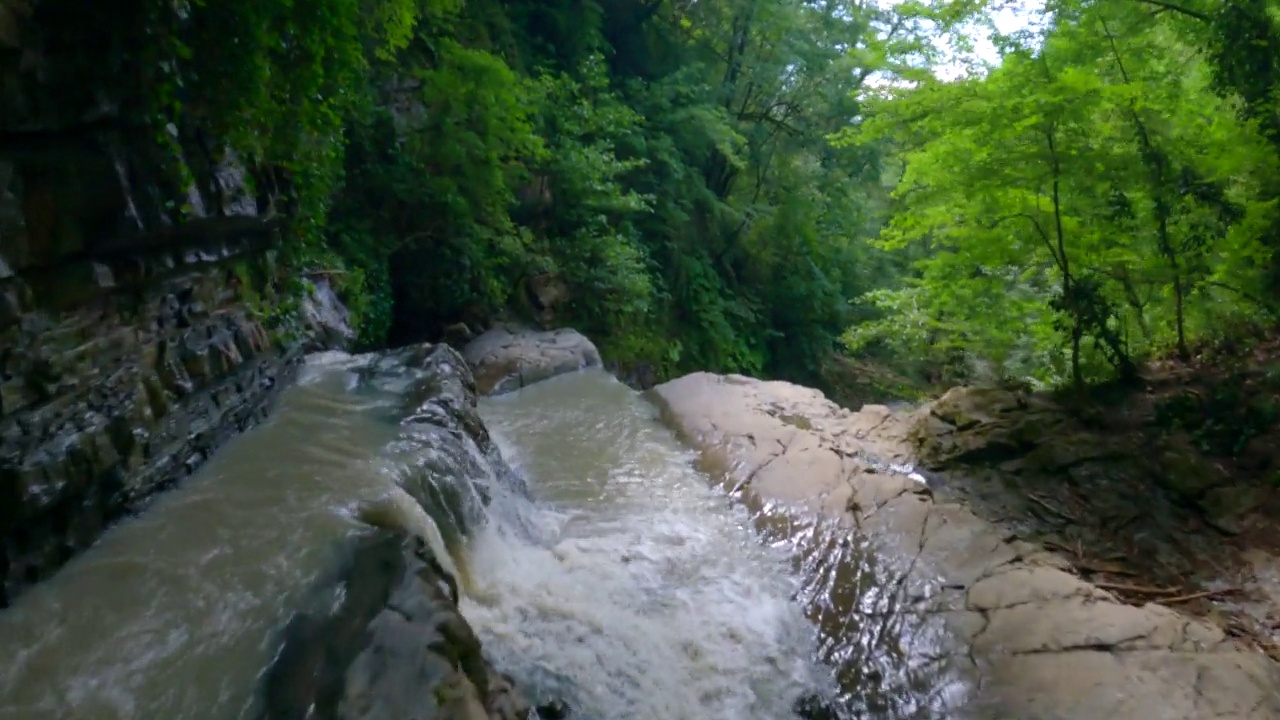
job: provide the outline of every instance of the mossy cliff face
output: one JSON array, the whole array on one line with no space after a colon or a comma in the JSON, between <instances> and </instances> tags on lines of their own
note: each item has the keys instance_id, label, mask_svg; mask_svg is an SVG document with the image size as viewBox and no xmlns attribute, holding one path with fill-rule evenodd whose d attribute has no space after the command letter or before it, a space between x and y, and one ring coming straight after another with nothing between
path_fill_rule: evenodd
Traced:
<instances>
[{"instance_id":1,"label":"mossy cliff face","mask_svg":"<svg viewBox=\"0 0 1280 720\"><path fill-rule=\"evenodd\" d=\"M277 321L290 306L273 247L280 200L271 183L239 166L233 153L216 152L196 133L159 135L130 110L128 55L115 46L130 41L129 33L102 32L100 42L72 49L67 42L88 32L69 30L78 21L58 15L72 4L0 1L0 608L25 586L44 577L96 539L110 519L134 509L148 496L194 470L221 441L259 419L286 378L306 333L289 333Z\"/></svg>"}]
</instances>

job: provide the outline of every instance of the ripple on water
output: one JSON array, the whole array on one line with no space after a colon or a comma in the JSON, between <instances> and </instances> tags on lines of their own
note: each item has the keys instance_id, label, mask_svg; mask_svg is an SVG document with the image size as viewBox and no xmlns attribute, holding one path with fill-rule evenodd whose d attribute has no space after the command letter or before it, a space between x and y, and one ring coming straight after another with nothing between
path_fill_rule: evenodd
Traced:
<instances>
[{"instance_id":1,"label":"ripple on water","mask_svg":"<svg viewBox=\"0 0 1280 720\"><path fill-rule=\"evenodd\" d=\"M279 408L264 426L233 440L193 477L158 498L144 515L121 522L52 578L24 593L0 618L0 720L50 720L75 717L96 720L230 720L247 714L259 673L272 658L275 636L294 601L306 593L313 579L333 562L337 542L358 526L343 509L388 489L393 480L380 466L379 451L397 432L385 415L400 401L392 396L355 392L347 356L334 356L305 373L300 383L283 394Z\"/></svg>"},{"instance_id":2,"label":"ripple on water","mask_svg":"<svg viewBox=\"0 0 1280 720\"><path fill-rule=\"evenodd\" d=\"M762 544L752 535L746 514L730 505L691 465L691 455L657 420L654 410L631 390L599 372L549 381L483 404L485 418L505 454L526 473L539 506L526 508L546 530L547 543L534 544L494 523L468 544L469 596L464 609L500 665L551 692L566 692L590 717L689 720L789 718L796 700L831 681L813 659L813 629L792 597L797 591L782 551Z\"/></svg>"},{"instance_id":3,"label":"ripple on water","mask_svg":"<svg viewBox=\"0 0 1280 720\"><path fill-rule=\"evenodd\" d=\"M683 448L638 395L600 372L558 378L483 404L483 413L505 454L527 474L536 503L503 491L494 494L491 519L475 532L458 563L468 595L463 607L496 662L533 688L564 694L587 716L607 720L778 720L792 717L795 701L816 691L835 693L832 674L813 659L818 651L875 688L874 673L892 675L896 666L868 649L874 626L854 618L874 615L877 587L865 566L830 548L793 574L794 546L759 542L748 513L711 488ZM116 526L94 547L0 615L0 720L59 718L228 720L246 716L259 673L272 656L274 631L333 558L334 542L357 527L347 507L385 494L397 476L385 466L400 401L356 382L347 357L331 355L288 392L269 424L232 442L188 482L160 498L146 515ZM821 646L805 614L819 596L845 599L813 617L829 641ZM807 539L819 549L825 541L820 533ZM885 683L890 695L904 685Z\"/></svg>"}]
</instances>

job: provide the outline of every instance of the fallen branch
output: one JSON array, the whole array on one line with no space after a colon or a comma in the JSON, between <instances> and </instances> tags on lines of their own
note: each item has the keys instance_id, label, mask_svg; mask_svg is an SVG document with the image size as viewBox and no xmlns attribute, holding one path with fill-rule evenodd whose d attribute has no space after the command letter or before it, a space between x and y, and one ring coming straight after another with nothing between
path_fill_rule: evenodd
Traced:
<instances>
[{"instance_id":1,"label":"fallen branch","mask_svg":"<svg viewBox=\"0 0 1280 720\"><path fill-rule=\"evenodd\" d=\"M1243 588L1237 587L1233 587L1216 590L1210 590L1193 593L1170 598L1163 598L1156 601L1163 604L1174 604L1192 601L1199 599L1212 598L1218 596L1243 592Z\"/></svg>"},{"instance_id":2,"label":"fallen branch","mask_svg":"<svg viewBox=\"0 0 1280 720\"><path fill-rule=\"evenodd\" d=\"M1046 549L1055 550L1075 556L1077 560L1083 559L1076 555L1076 550L1062 543L1051 540L1046 540L1041 543Z\"/></svg>"},{"instance_id":3,"label":"fallen branch","mask_svg":"<svg viewBox=\"0 0 1280 720\"><path fill-rule=\"evenodd\" d=\"M1027 497L1048 510L1075 524L1079 524L1078 519L1073 515L1067 511L1059 508L1053 505L1035 493L1028 493Z\"/></svg>"},{"instance_id":4,"label":"fallen branch","mask_svg":"<svg viewBox=\"0 0 1280 720\"><path fill-rule=\"evenodd\" d=\"M1119 583L1097 582L1093 585L1102 589L1120 592L1127 592L1139 594L1154 595L1166 595L1175 596L1182 590L1179 588L1160 588L1152 586L1134 585Z\"/></svg>"},{"instance_id":5,"label":"fallen branch","mask_svg":"<svg viewBox=\"0 0 1280 720\"><path fill-rule=\"evenodd\" d=\"M1095 563L1083 559L1076 562L1075 566L1079 569L1085 572L1097 574L1101 573L1124 576L1136 577L1138 573L1116 565L1108 563Z\"/></svg>"}]
</instances>

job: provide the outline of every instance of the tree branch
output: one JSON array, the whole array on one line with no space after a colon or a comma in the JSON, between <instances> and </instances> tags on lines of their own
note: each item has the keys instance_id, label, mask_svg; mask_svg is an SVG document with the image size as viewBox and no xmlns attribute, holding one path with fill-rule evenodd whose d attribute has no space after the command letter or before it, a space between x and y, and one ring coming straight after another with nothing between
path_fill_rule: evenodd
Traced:
<instances>
[{"instance_id":1,"label":"tree branch","mask_svg":"<svg viewBox=\"0 0 1280 720\"><path fill-rule=\"evenodd\" d=\"M1014 213L997 219L990 224L987 228L993 230L1006 221L1014 219L1024 219L1030 222L1053 256L1057 267L1062 270L1062 262L1057 253L1049 235L1037 219L1033 216L1027 213Z\"/></svg>"},{"instance_id":2,"label":"tree branch","mask_svg":"<svg viewBox=\"0 0 1280 720\"><path fill-rule=\"evenodd\" d=\"M776 128L783 130L794 136L802 136L804 132L790 125L783 120L772 116L766 113L747 113L739 116L739 120L747 121L764 122L771 124Z\"/></svg>"},{"instance_id":3,"label":"tree branch","mask_svg":"<svg viewBox=\"0 0 1280 720\"><path fill-rule=\"evenodd\" d=\"M1212 22L1211 15L1164 0L1136 0L1138 2L1178 13L1205 22Z\"/></svg>"}]
</instances>

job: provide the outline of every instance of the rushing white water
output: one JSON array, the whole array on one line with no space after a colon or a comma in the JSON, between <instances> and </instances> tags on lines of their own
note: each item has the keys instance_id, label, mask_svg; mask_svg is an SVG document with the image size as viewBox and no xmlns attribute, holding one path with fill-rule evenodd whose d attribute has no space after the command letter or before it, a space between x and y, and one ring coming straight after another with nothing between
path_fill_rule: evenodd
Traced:
<instances>
[{"instance_id":1,"label":"rushing white water","mask_svg":"<svg viewBox=\"0 0 1280 720\"><path fill-rule=\"evenodd\" d=\"M531 497L512 491L495 493L488 522L477 528L457 559L467 593L463 608L498 665L535 690L567 698L583 719L740 720L792 718L796 698L826 688L830 674L814 664L815 632L791 597L796 590L782 550L763 545L752 535L747 517L692 468L691 455L657 420L655 410L632 391L599 371L562 377L482 404L482 412L505 455L528 477ZM227 720L251 716L261 673L277 648L280 628L322 574L333 567L343 539L362 528L352 510L393 490L402 457L391 451L403 402L392 381L377 388L358 382L346 355L316 357L267 423L226 446L197 475L161 497L142 516L119 523L88 551L0 614L0 720L88 719Z\"/></svg>"},{"instance_id":2,"label":"rushing white water","mask_svg":"<svg viewBox=\"0 0 1280 720\"><path fill-rule=\"evenodd\" d=\"M469 594L464 610L499 663L533 685L569 693L589 717L606 719L735 720L790 718L797 699L825 685L827 674L813 662L814 632L791 597L796 590L784 551L763 545L753 536L747 517L692 467L692 456L658 420L656 410L628 388L600 371L561 377L482 403L482 414L510 462L526 475L534 498L533 517L545 541L535 544L493 522L471 542L467 559Z\"/></svg>"}]
</instances>

